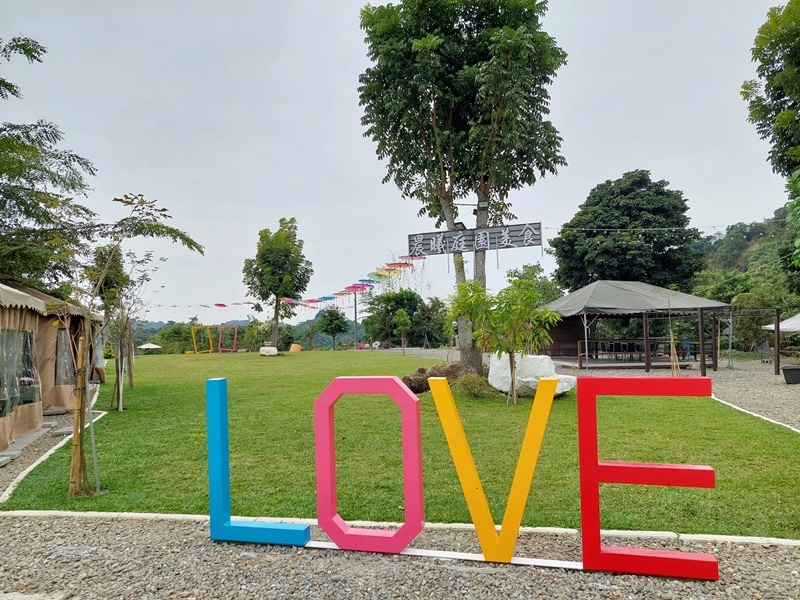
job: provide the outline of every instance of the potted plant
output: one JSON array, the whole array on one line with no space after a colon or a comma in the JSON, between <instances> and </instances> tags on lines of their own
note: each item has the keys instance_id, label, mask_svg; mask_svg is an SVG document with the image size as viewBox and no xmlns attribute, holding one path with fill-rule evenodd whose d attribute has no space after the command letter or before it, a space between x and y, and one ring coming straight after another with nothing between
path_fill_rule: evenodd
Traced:
<instances>
[{"instance_id":1,"label":"potted plant","mask_svg":"<svg viewBox=\"0 0 800 600\"><path fill-rule=\"evenodd\" d=\"M795 358L794 364L786 365L781 368L783 372L785 382L788 384L795 384L800 383L800 367Z\"/></svg>"}]
</instances>

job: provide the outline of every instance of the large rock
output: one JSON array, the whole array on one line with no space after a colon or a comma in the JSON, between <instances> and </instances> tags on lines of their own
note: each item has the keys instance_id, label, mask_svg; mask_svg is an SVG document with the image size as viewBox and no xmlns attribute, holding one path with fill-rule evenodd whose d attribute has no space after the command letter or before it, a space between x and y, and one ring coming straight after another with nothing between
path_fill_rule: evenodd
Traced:
<instances>
[{"instance_id":1,"label":"large rock","mask_svg":"<svg viewBox=\"0 0 800 600\"><path fill-rule=\"evenodd\" d=\"M278 356L278 351L276 347L270 346L264 346L259 349L259 354L262 356Z\"/></svg>"},{"instance_id":2,"label":"large rock","mask_svg":"<svg viewBox=\"0 0 800 600\"><path fill-rule=\"evenodd\" d=\"M403 383L415 394L423 393L430 389L427 376L418 372L407 375L402 378Z\"/></svg>"},{"instance_id":3,"label":"large rock","mask_svg":"<svg viewBox=\"0 0 800 600\"><path fill-rule=\"evenodd\" d=\"M540 377L558 377L558 382L555 395L560 395L574 388L576 384L576 377L557 374L551 357L542 355L516 355L516 383L518 396L534 396ZM490 385L494 388L507 393L511 386L511 379L508 355L504 354L499 358L493 354L490 358L489 374L488 379Z\"/></svg>"},{"instance_id":4,"label":"large rock","mask_svg":"<svg viewBox=\"0 0 800 600\"><path fill-rule=\"evenodd\" d=\"M455 380L461 375L461 367L460 363L448 362L450 363L439 363L434 365L427 369L427 377L446 377L450 383Z\"/></svg>"},{"instance_id":5,"label":"large rock","mask_svg":"<svg viewBox=\"0 0 800 600\"><path fill-rule=\"evenodd\" d=\"M450 383L454 381L461 375L461 367L459 363L440 363L427 368L421 367L414 373L407 375L402 378L403 383L415 394L426 392L430 389L428 382L429 377L446 377Z\"/></svg>"}]
</instances>

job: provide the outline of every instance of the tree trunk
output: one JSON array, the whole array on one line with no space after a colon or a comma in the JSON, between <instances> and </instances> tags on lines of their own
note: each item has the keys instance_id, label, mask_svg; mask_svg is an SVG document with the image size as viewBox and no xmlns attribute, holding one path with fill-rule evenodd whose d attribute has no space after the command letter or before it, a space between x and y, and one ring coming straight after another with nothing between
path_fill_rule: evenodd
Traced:
<instances>
[{"instance_id":1,"label":"tree trunk","mask_svg":"<svg viewBox=\"0 0 800 600\"><path fill-rule=\"evenodd\" d=\"M476 345L472 335L473 331L472 326L467 316L461 316L457 318L460 362L463 372L483 373L481 348ZM453 253L453 261L457 285L466 281L465 261L462 253ZM442 202L442 213L445 219L448 229L452 231L456 230L453 212L451 203ZM485 288L485 265L484 274L482 284Z\"/></svg>"},{"instance_id":2,"label":"tree trunk","mask_svg":"<svg viewBox=\"0 0 800 600\"><path fill-rule=\"evenodd\" d=\"M133 375L134 365L134 343L131 319L126 317L125 325L126 327L126 333L125 337L126 341L126 349L128 377L129 388L133 390L134 384L134 379Z\"/></svg>"},{"instance_id":3,"label":"tree trunk","mask_svg":"<svg viewBox=\"0 0 800 600\"><path fill-rule=\"evenodd\" d=\"M271 340L273 347L277 348L278 340L278 331L280 311L280 299L276 298L275 301L275 309L273 317L272 337Z\"/></svg>"},{"instance_id":4,"label":"tree trunk","mask_svg":"<svg viewBox=\"0 0 800 600\"><path fill-rule=\"evenodd\" d=\"M511 379L510 387L510 391L513 404L517 404L516 372L516 366L515 353L513 351L509 355L510 375Z\"/></svg>"},{"instance_id":5,"label":"tree trunk","mask_svg":"<svg viewBox=\"0 0 800 600\"><path fill-rule=\"evenodd\" d=\"M405 355L406 341L406 334L404 331L401 335L402 349L402 354Z\"/></svg>"},{"instance_id":6,"label":"tree trunk","mask_svg":"<svg viewBox=\"0 0 800 600\"><path fill-rule=\"evenodd\" d=\"M475 258L473 276L476 281L480 282L483 287L486 287L486 250L478 250L474 252ZM475 229L482 229L488 227L489 211L485 209L477 209ZM479 188L476 192L479 204L488 201L488 199Z\"/></svg>"},{"instance_id":7,"label":"tree trunk","mask_svg":"<svg viewBox=\"0 0 800 600\"><path fill-rule=\"evenodd\" d=\"M335 335L332 335L333 345L333 351L335 351L336 350Z\"/></svg>"},{"instance_id":8,"label":"tree trunk","mask_svg":"<svg viewBox=\"0 0 800 600\"><path fill-rule=\"evenodd\" d=\"M85 462L85 456L83 446L84 432L86 413L85 382L85 355L85 339L82 333L79 338L78 347L76 383L76 408L73 420L73 433L70 476L68 491L69 498L91 493Z\"/></svg>"}]
</instances>

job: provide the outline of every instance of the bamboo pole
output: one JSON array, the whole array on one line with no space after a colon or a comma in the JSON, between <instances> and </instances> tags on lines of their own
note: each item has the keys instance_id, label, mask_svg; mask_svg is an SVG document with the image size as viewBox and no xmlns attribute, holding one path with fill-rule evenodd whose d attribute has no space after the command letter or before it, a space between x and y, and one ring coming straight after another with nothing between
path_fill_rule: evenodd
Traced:
<instances>
[{"instance_id":1,"label":"bamboo pole","mask_svg":"<svg viewBox=\"0 0 800 600\"><path fill-rule=\"evenodd\" d=\"M672 376L680 376L680 368L675 343L673 330L670 325L670 352L671 372Z\"/></svg>"},{"instance_id":2,"label":"bamboo pole","mask_svg":"<svg viewBox=\"0 0 800 600\"><path fill-rule=\"evenodd\" d=\"M78 340L76 386L76 409L74 414L73 425L72 449L69 488L69 497L75 497L81 495L84 476L82 445L82 434L85 415L84 399L85 395L84 384L84 361L85 339L82 334Z\"/></svg>"}]
</instances>

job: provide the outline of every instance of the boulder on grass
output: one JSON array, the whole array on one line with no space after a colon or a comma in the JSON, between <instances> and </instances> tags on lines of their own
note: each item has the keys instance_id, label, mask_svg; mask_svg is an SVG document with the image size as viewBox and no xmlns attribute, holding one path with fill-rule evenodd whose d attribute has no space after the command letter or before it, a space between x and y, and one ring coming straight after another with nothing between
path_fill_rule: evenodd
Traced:
<instances>
[{"instance_id":1,"label":"boulder on grass","mask_svg":"<svg viewBox=\"0 0 800 600\"><path fill-rule=\"evenodd\" d=\"M259 348L259 354L262 356L278 356L278 351L276 347L270 346L264 346Z\"/></svg>"},{"instance_id":2,"label":"boulder on grass","mask_svg":"<svg viewBox=\"0 0 800 600\"><path fill-rule=\"evenodd\" d=\"M403 383L415 394L423 393L430 389L427 376L418 372L407 375L402 378Z\"/></svg>"},{"instance_id":3,"label":"boulder on grass","mask_svg":"<svg viewBox=\"0 0 800 600\"><path fill-rule=\"evenodd\" d=\"M430 389L428 382L428 377L443 377L447 378L449 382L455 381L461 374L461 365L458 363L440 363L427 368L420 367L415 373L407 375L402 378L403 383L415 394L426 392Z\"/></svg>"},{"instance_id":4,"label":"boulder on grass","mask_svg":"<svg viewBox=\"0 0 800 600\"><path fill-rule=\"evenodd\" d=\"M447 378L449 382L455 381L461 374L461 363L446 362L448 363L439 363L434 365L427 369L427 377L443 377Z\"/></svg>"},{"instance_id":5,"label":"boulder on grass","mask_svg":"<svg viewBox=\"0 0 800 600\"><path fill-rule=\"evenodd\" d=\"M534 396L540 377L558 377L556 395L560 395L574 388L576 384L576 377L557 374L551 357L543 355L516 355L516 383L518 396ZM489 375L488 379L489 383L493 388L507 393L511 387L511 379L508 355L504 354L499 358L493 354L490 359Z\"/></svg>"}]
</instances>

